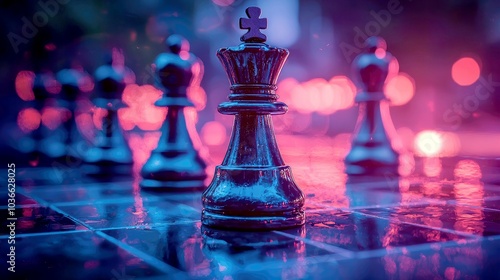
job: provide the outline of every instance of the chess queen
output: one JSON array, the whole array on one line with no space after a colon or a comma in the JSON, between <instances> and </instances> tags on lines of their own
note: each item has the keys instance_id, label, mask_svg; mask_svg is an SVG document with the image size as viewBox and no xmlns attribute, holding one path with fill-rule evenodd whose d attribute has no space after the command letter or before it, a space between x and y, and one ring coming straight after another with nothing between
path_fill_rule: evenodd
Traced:
<instances>
[{"instance_id":1,"label":"chess queen","mask_svg":"<svg viewBox=\"0 0 500 280\"><path fill-rule=\"evenodd\" d=\"M231 86L230 100L219 105L218 111L223 114L236 116L228 149L222 164L216 167L214 178L202 196L203 207L202 216L202 224L209 227L248 230L268 230L293 227L303 225L306 219L303 208L304 200L303 194L294 181L290 167L285 164L280 154L273 129L271 115L285 113L287 108L286 104L276 101L278 97L275 93L277 79L289 53L286 49L271 47L264 43L267 37L258 30L267 27L267 19L260 19L260 8L251 7L246 10L249 19L240 19L240 28L250 30L240 38L243 43L238 46L219 49L217 54L227 73Z\"/></svg>"}]
</instances>

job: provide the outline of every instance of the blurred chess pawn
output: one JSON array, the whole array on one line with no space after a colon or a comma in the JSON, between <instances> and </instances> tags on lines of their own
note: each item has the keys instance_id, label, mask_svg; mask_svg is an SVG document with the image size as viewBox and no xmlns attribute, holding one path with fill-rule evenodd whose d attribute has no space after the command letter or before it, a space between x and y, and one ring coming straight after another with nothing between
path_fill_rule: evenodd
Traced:
<instances>
[{"instance_id":1,"label":"blurred chess pawn","mask_svg":"<svg viewBox=\"0 0 500 280\"><path fill-rule=\"evenodd\" d=\"M81 162L81 154L84 141L79 132L76 121L76 116L77 100L81 95L80 85L87 75L85 72L71 68L67 68L59 71L56 75L56 80L61 86L61 90L57 102L59 107L63 108L67 116L62 118L63 124L58 130L53 132L51 136L45 138L42 147L44 153L60 162L69 165Z\"/></svg>"},{"instance_id":2,"label":"blurred chess pawn","mask_svg":"<svg viewBox=\"0 0 500 280\"><path fill-rule=\"evenodd\" d=\"M42 125L41 118L40 120L40 125L36 129L32 131L28 138L29 139L25 139L19 143L21 151L28 154L28 158L31 164L34 166L40 165L41 160L43 162L45 157L43 150L43 142L46 128ZM53 78L52 74L48 71L43 71L36 74L34 78L32 90L34 95L34 109L38 111L41 115L47 106L47 101L50 97L50 93L47 89L47 85Z\"/></svg>"},{"instance_id":3,"label":"blurred chess pawn","mask_svg":"<svg viewBox=\"0 0 500 280\"><path fill-rule=\"evenodd\" d=\"M150 157L141 170L141 175L143 179L140 184L142 188L178 191L201 189L205 188L204 181L207 176L205 170L206 165L193 145L193 138L198 137L195 130L188 131L184 108L194 106L187 98L187 90L193 80L193 64L198 63L198 58L188 52L188 42L182 37L178 35L171 35L166 42L171 52L158 55L153 66L155 74L155 85L163 91L162 97L154 104L160 107L168 107L167 115L161 129L161 135L157 147L152 152Z\"/></svg>"},{"instance_id":4,"label":"blurred chess pawn","mask_svg":"<svg viewBox=\"0 0 500 280\"><path fill-rule=\"evenodd\" d=\"M106 111L102 121L102 129L98 130L92 147L84 154L84 161L87 163L84 172L90 176L101 177L130 176L133 162L132 157L132 153L123 135L123 132L120 126L118 116L118 110L127 106L122 100L122 94L125 87L124 79L128 69L124 66L120 67L114 66L111 56L107 58L107 63L101 66L96 70L95 75L96 90L93 102L96 107Z\"/></svg>"},{"instance_id":5,"label":"blurred chess pawn","mask_svg":"<svg viewBox=\"0 0 500 280\"><path fill-rule=\"evenodd\" d=\"M345 159L346 173L350 175L388 176L390 177L398 175L399 155L392 147L388 131L394 131L394 127L390 114L387 99L384 94L383 90L384 84L388 74L388 67L392 57L390 53L386 51L386 42L381 38L375 37L371 37L366 40L366 50L356 58L353 63L353 68L354 74L357 78L360 91L357 95L355 100L359 105L359 115L355 131L354 131L351 149Z\"/></svg>"}]
</instances>

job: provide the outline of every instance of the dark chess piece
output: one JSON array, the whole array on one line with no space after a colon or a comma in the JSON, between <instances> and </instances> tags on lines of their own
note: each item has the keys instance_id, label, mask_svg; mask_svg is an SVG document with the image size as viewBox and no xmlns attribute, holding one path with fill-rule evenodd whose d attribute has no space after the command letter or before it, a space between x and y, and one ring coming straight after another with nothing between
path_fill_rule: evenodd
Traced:
<instances>
[{"instance_id":1,"label":"dark chess piece","mask_svg":"<svg viewBox=\"0 0 500 280\"><path fill-rule=\"evenodd\" d=\"M32 88L34 96L34 107L41 115L44 109L47 105L47 101L50 97L50 93L47 89L47 85L53 77L50 72L46 71L36 74L34 79ZM45 158L42 145L44 137L44 127L41 121L39 127L31 132L30 138L33 144L34 145L28 145L31 147L22 147L29 149L28 154L28 158L30 162L33 166L39 165L41 161Z\"/></svg>"},{"instance_id":2,"label":"dark chess piece","mask_svg":"<svg viewBox=\"0 0 500 280\"><path fill-rule=\"evenodd\" d=\"M355 131L354 131L351 149L345 159L346 173L350 175L387 176L398 176L399 154L392 147L388 131L394 131L394 127L390 115L387 99L384 94L383 88L388 72L388 67L392 57L390 53L386 51L386 42L381 38L375 37L371 37L366 40L366 50L355 59L353 63L353 70L358 79L361 90L357 95L355 100L359 105L359 115Z\"/></svg>"},{"instance_id":3,"label":"dark chess piece","mask_svg":"<svg viewBox=\"0 0 500 280\"><path fill-rule=\"evenodd\" d=\"M103 177L130 176L132 172L132 153L124 137L123 132L120 126L118 116L118 109L128 107L122 100L122 94L125 87L124 78L127 68L123 67L119 68L113 66L111 57L109 57L107 63L99 67L95 72L96 94L93 100L94 105L107 111L102 123L102 129L97 131L94 144L84 155L84 159L86 163L85 172L88 176Z\"/></svg>"},{"instance_id":4,"label":"dark chess piece","mask_svg":"<svg viewBox=\"0 0 500 280\"><path fill-rule=\"evenodd\" d=\"M213 180L202 196L203 207L202 222L205 226L220 228L248 230L266 230L286 228L303 225L305 221L305 214L303 209L304 195L293 180L291 168L284 163L277 145L270 115L287 113L287 105L277 101L276 82L289 53L286 49L271 47L264 43L267 37L258 30L267 27L267 19L259 19L261 9L251 6L246 12L250 19L240 19L240 27L250 31L241 38L242 43L238 46L220 49L217 54L227 73L231 86L229 101L219 105L218 110L221 114L236 115L228 150L221 165L217 166Z\"/></svg>"},{"instance_id":5,"label":"dark chess piece","mask_svg":"<svg viewBox=\"0 0 500 280\"><path fill-rule=\"evenodd\" d=\"M81 160L76 144L83 140L82 139L78 131L75 115L76 105L76 101L80 93L79 84L84 74L77 70L69 68L57 72L56 77L57 82L61 85L61 90L57 102L57 106L65 110L68 117L60 128L44 139L41 149L43 153L53 159L60 161L75 162L75 159Z\"/></svg>"},{"instance_id":6,"label":"dark chess piece","mask_svg":"<svg viewBox=\"0 0 500 280\"><path fill-rule=\"evenodd\" d=\"M56 74L56 78L61 87L58 103L60 107L64 108L67 112L68 118L63 124L62 130L64 135L64 137L56 139L46 139L46 146L44 149L49 156L61 162L72 164L76 162L81 162L83 149L83 139L80 134L77 126L76 119L77 100L81 93L79 86L86 74L76 69L69 68L61 70Z\"/></svg>"},{"instance_id":7,"label":"dark chess piece","mask_svg":"<svg viewBox=\"0 0 500 280\"><path fill-rule=\"evenodd\" d=\"M167 115L161 128L161 135L157 147L153 151L141 171L142 180L139 186L149 189L160 189L170 191L177 191L200 190L205 188L204 181L207 177L205 169L206 165L193 145L193 142L187 128L184 108L193 106L192 102L187 99L187 89L190 85L193 77L192 66L199 61L191 52L187 57L180 57L181 52L188 52L188 45L186 40L178 35L171 35L166 41L171 53L162 53L156 58L154 66L155 74L155 85L162 90L164 95L154 104L161 107L168 107Z\"/></svg>"}]
</instances>

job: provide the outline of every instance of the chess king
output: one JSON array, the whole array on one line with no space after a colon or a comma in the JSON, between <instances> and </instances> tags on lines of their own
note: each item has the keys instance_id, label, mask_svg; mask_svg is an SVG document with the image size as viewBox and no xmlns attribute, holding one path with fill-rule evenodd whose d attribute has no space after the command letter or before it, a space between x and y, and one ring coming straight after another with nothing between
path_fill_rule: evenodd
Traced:
<instances>
[{"instance_id":1,"label":"chess king","mask_svg":"<svg viewBox=\"0 0 500 280\"><path fill-rule=\"evenodd\" d=\"M186 39L178 35L172 35L167 38L166 42L171 52L158 55L154 63L155 79L155 86L163 91L162 97L154 103L158 107L168 107L167 115L161 128L161 135L157 147L152 152L150 157L141 170L141 175L143 179L140 183L141 187L147 189L160 189L168 191L183 191L200 190L205 188L204 181L207 176L205 171L206 165L193 145L192 136L187 127L184 108L194 106L187 96L187 90L193 79L193 65L200 62L193 54L189 53L189 45ZM188 56L181 56L181 52ZM195 129L190 132L195 134Z\"/></svg>"},{"instance_id":2,"label":"chess king","mask_svg":"<svg viewBox=\"0 0 500 280\"><path fill-rule=\"evenodd\" d=\"M393 177L398 175L399 155L392 146L388 132L393 132L394 128L388 107L388 103L383 91L383 87L388 74L388 69L392 56L386 49L386 43L382 38L376 37L371 37L366 40L366 50L354 60L352 65L360 90L355 99L359 106L359 116L353 136L351 149L345 159L346 171L347 175L388 176Z\"/></svg>"},{"instance_id":3,"label":"chess king","mask_svg":"<svg viewBox=\"0 0 500 280\"><path fill-rule=\"evenodd\" d=\"M276 101L278 97L275 93L277 79L289 53L286 49L271 47L265 43L267 37L258 30L267 28L267 19L259 19L261 12L258 7L250 7L245 11L249 19L240 18L240 28L250 30L240 38L243 43L238 46L219 49L217 55L225 69L231 84L229 101L219 105L218 111L223 114L236 116L228 149L222 164L216 167L214 178L202 196L203 209L202 214L202 224L209 227L248 230L268 230L293 227L303 225L306 219L303 208L304 200L303 194L294 181L290 167L285 165L278 148L273 129L271 115L286 113L287 107L284 103Z\"/></svg>"}]
</instances>

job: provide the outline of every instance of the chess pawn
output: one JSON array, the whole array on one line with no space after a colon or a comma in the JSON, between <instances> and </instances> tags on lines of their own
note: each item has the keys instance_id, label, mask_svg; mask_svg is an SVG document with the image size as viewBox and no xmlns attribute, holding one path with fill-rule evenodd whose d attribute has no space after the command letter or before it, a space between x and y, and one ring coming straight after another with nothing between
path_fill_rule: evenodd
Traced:
<instances>
[{"instance_id":1,"label":"chess pawn","mask_svg":"<svg viewBox=\"0 0 500 280\"><path fill-rule=\"evenodd\" d=\"M43 148L45 153L54 159L65 162L68 164L75 164L75 162L81 162L81 145L83 140L79 133L76 121L76 102L81 92L79 86L85 74L82 72L72 68L68 68L59 71L56 75L56 80L61 86L61 90L59 96L58 105L66 110L68 118L63 124L61 129L57 131L62 133L62 138L55 132L53 137L49 137L44 140Z\"/></svg>"},{"instance_id":2,"label":"chess pawn","mask_svg":"<svg viewBox=\"0 0 500 280\"><path fill-rule=\"evenodd\" d=\"M358 80L361 91L357 95L355 100L359 105L359 115L355 131L354 131L351 149L345 159L346 173L350 175L389 176L398 176L399 156L392 146L388 131L394 131L394 127L390 115L387 99L384 94L383 87L388 74L388 67L392 57L390 53L386 51L386 42L381 38L375 37L371 37L366 40L366 50L356 58L353 63L353 71Z\"/></svg>"},{"instance_id":3,"label":"chess pawn","mask_svg":"<svg viewBox=\"0 0 500 280\"><path fill-rule=\"evenodd\" d=\"M197 137L195 130L189 131L187 127L184 108L193 106L192 102L187 99L187 90L192 81L193 73L192 66L199 61L194 55L188 52L189 44L184 38L178 35L171 35L166 41L171 53L162 53L157 57L153 66L155 73L155 85L163 91L162 97L154 103L158 107L168 107L167 115L161 128L161 136L157 146L153 151L141 171L142 180L140 186L146 189L160 189L170 191L185 191L205 188L204 181L207 176L205 171L206 165L193 145L192 137Z\"/></svg>"},{"instance_id":4,"label":"chess pawn","mask_svg":"<svg viewBox=\"0 0 500 280\"><path fill-rule=\"evenodd\" d=\"M217 55L224 67L231 85L230 100L219 105L218 110L222 114L235 115L232 133L227 152L221 165L217 166L213 180L202 196L203 209L202 214L202 224L209 227L248 230L272 230L299 226L304 224L305 216L303 208L304 195L294 181L290 167L285 164L280 154L273 129L271 115L287 113L287 105L277 101L276 82L283 66L289 54L288 50L265 45L266 36L258 30L267 26L267 19L259 19L261 9L251 6L246 12L250 19L240 19L240 28L251 29L241 39L242 43L238 46L219 49Z\"/></svg>"},{"instance_id":5,"label":"chess pawn","mask_svg":"<svg viewBox=\"0 0 500 280\"><path fill-rule=\"evenodd\" d=\"M34 107L41 115L45 107L46 107L50 94L47 89L47 85L52 78L52 75L48 72L43 72L36 74L34 79L32 88L34 96ZM44 134L44 128L41 121L39 127L31 132L31 139L33 142L32 148L29 149L29 155L28 155L30 162L34 165L38 165L40 161L43 157L42 148L41 146L43 142Z\"/></svg>"},{"instance_id":6,"label":"chess pawn","mask_svg":"<svg viewBox=\"0 0 500 280\"><path fill-rule=\"evenodd\" d=\"M125 87L124 77L126 73L127 68L113 66L111 57L109 57L107 63L99 67L95 73L96 91L96 95L93 102L96 107L106 110L106 114L103 119L102 125L102 129L98 130L95 139L94 145L85 153L86 171L87 175L98 177L109 177L130 175L132 171L132 153L123 135L123 132L120 126L118 116L118 110L127 106L122 100L122 94Z\"/></svg>"}]
</instances>

